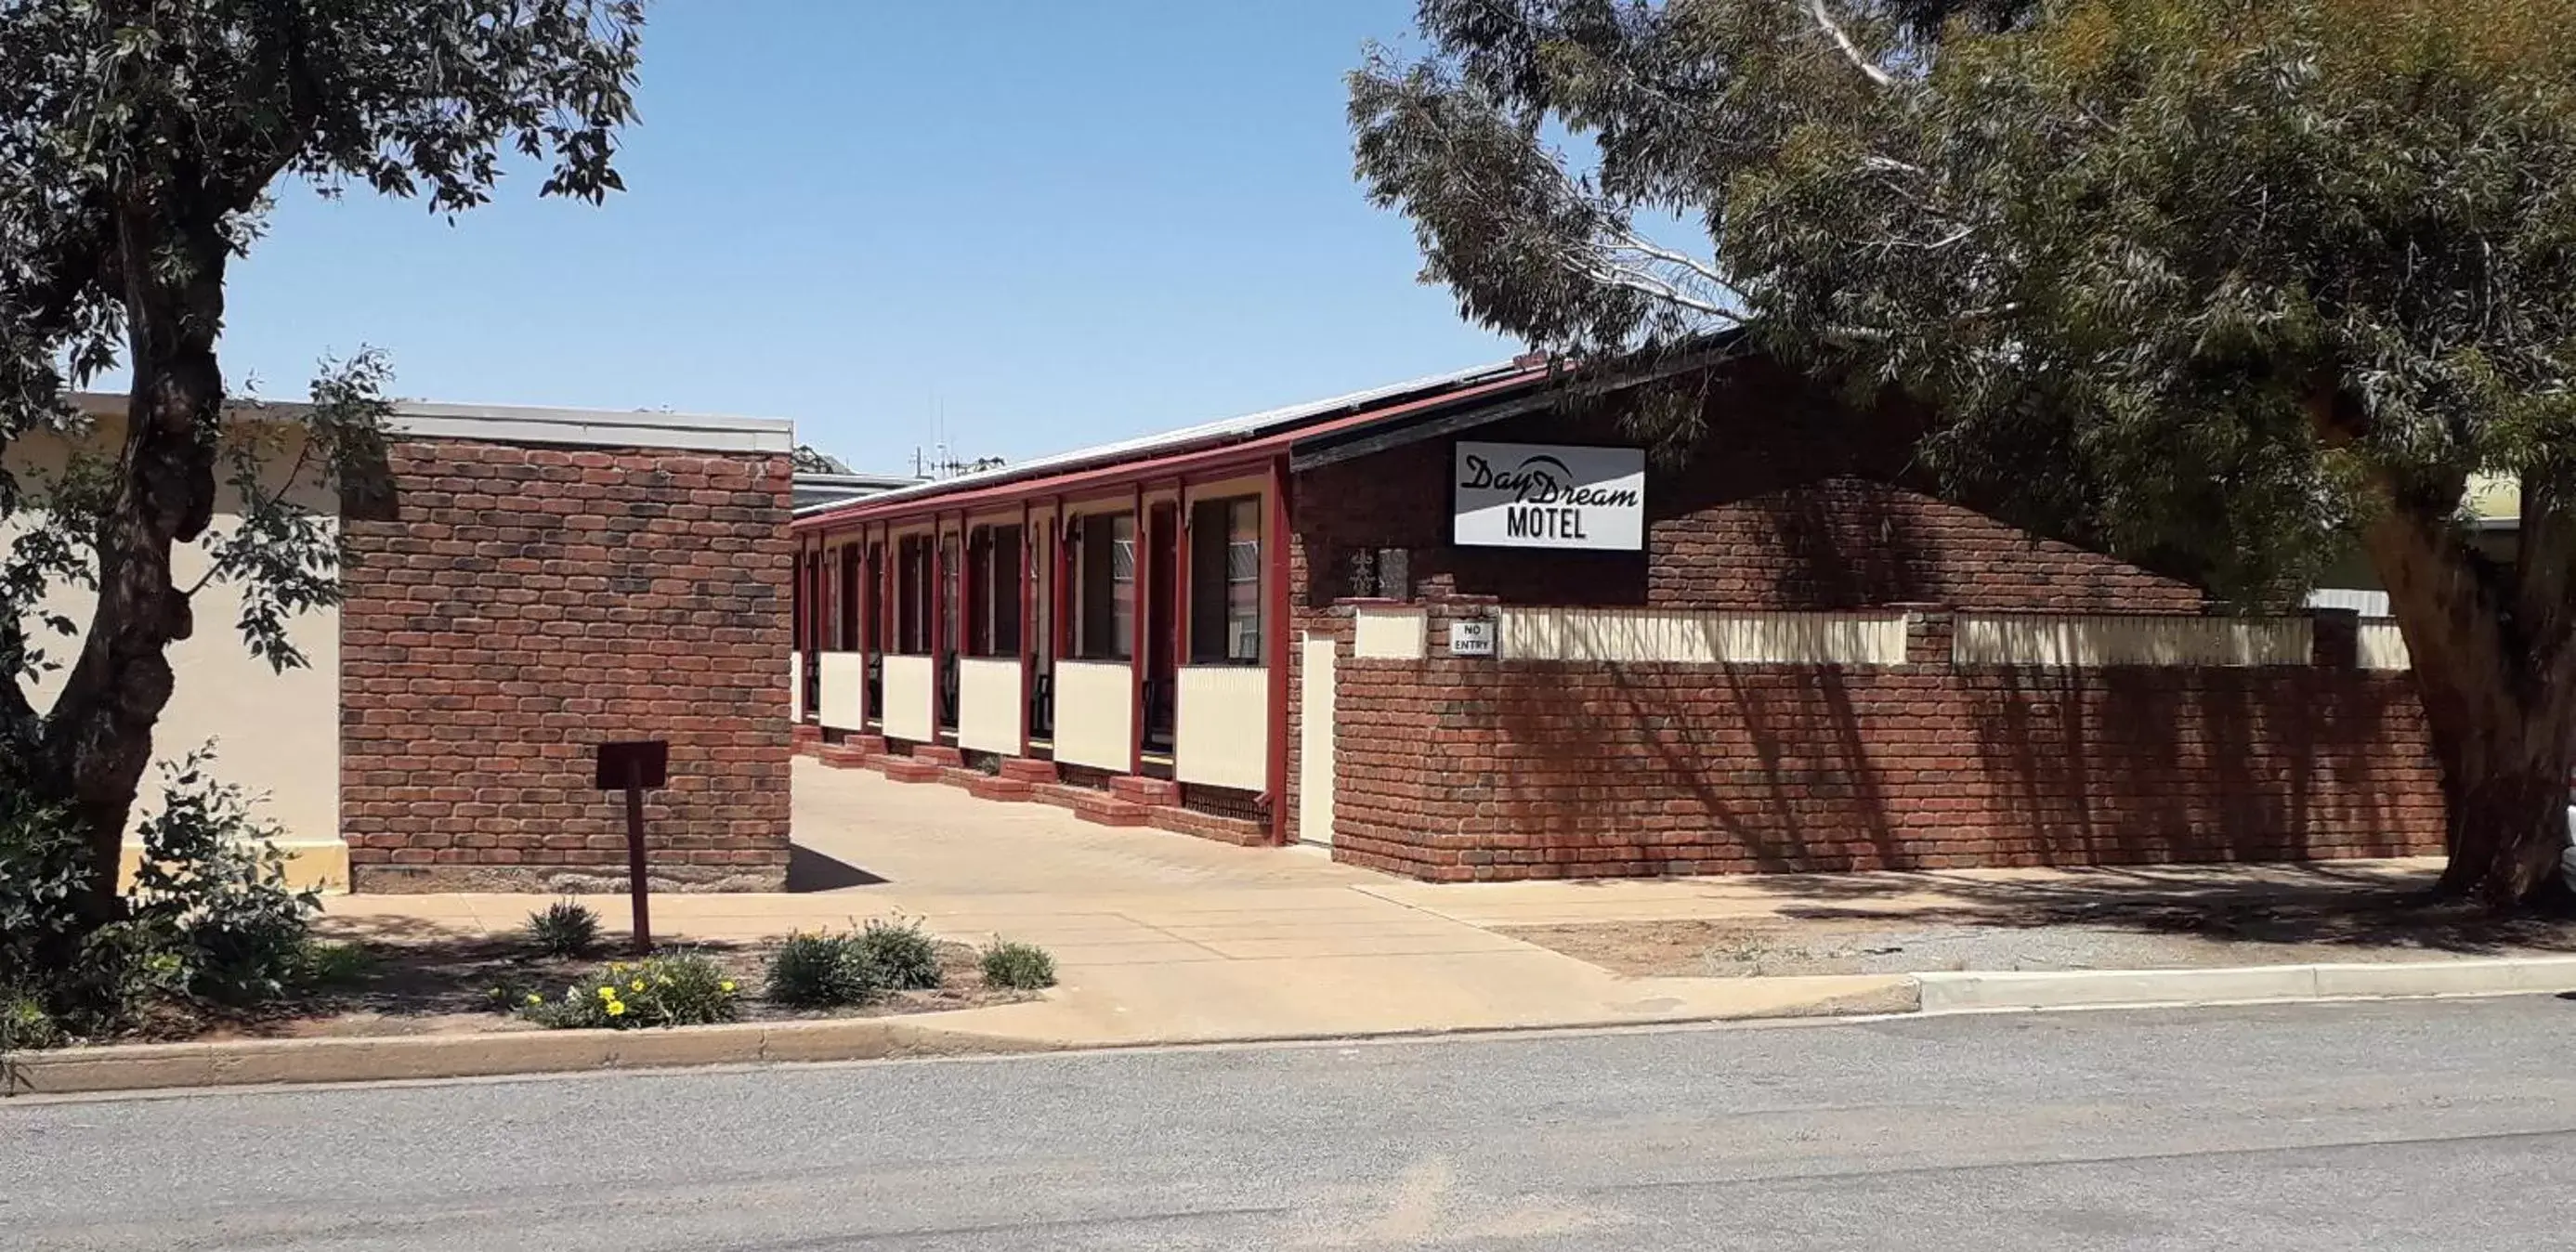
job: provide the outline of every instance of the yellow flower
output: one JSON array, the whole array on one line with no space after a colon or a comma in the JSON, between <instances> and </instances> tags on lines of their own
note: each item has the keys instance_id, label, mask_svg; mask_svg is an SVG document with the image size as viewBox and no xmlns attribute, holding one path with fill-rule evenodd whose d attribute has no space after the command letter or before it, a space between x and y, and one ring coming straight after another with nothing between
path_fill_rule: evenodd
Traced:
<instances>
[{"instance_id":1,"label":"yellow flower","mask_svg":"<svg viewBox=\"0 0 2576 1252\"><path fill-rule=\"evenodd\" d=\"M725 993L733 993L736 989L736 984L730 980L725 980L720 982L719 986L721 991Z\"/></svg>"},{"instance_id":2,"label":"yellow flower","mask_svg":"<svg viewBox=\"0 0 2576 1252\"><path fill-rule=\"evenodd\" d=\"M627 967L621 962L612 962L609 967L611 973L616 974L623 973Z\"/></svg>"},{"instance_id":3,"label":"yellow flower","mask_svg":"<svg viewBox=\"0 0 2576 1252\"><path fill-rule=\"evenodd\" d=\"M631 982L630 989L634 991L642 991L646 989L647 985L646 981L640 977Z\"/></svg>"},{"instance_id":4,"label":"yellow flower","mask_svg":"<svg viewBox=\"0 0 2576 1252\"><path fill-rule=\"evenodd\" d=\"M614 1000L616 996L616 990L613 986L603 985L598 990L597 995L603 1000Z\"/></svg>"},{"instance_id":5,"label":"yellow flower","mask_svg":"<svg viewBox=\"0 0 2576 1252\"><path fill-rule=\"evenodd\" d=\"M538 1005L543 1003L543 999L539 994L531 993L525 997L527 1003L531 1005Z\"/></svg>"},{"instance_id":6,"label":"yellow flower","mask_svg":"<svg viewBox=\"0 0 2576 1252\"><path fill-rule=\"evenodd\" d=\"M606 1006L606 1013L611 1017L622 1016L626 1011L626 1007L622 1001L610 1000Z\"/></svg>"}]
</instances>

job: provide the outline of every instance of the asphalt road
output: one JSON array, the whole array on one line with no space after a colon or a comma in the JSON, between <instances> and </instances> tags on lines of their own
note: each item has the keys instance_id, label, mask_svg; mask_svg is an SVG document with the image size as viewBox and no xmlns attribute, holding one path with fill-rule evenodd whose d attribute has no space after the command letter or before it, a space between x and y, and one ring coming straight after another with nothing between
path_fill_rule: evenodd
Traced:
<instances>
[{"instance_id":1,"label":"asphalt road","mask_svg":"<svg viewBox=\"0 0 2576 1252\"><path fill-rule=\"evenodd\" d=\"M2178 1012L2053 1014L1390 1044L1158 1052L246 1093L105 1101L0 1103L0 1246L9 1249L393 1249L700 1250L1209 1248L1888 1249L2484 1249L2576 1244L2576 1004L2542 998Z\"/></svg>"}]
</instances>

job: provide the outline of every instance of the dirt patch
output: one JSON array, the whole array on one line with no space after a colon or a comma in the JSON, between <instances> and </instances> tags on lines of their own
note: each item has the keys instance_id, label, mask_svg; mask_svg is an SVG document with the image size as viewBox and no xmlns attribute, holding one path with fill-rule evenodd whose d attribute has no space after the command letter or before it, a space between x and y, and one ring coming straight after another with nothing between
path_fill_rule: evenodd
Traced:
<instances>
[{"instance_id":1,"label":"dirt patch","mask_svg":"<svg viewBox=\"0 0 2576 1252\"><path fill-rule=\"evenodd\" d=\"M1740 977L1969 971L2196 968L2281 964L2409 962L2484 956L2555 956L2576 954L2576 923L2538 918L2498 919L2464 909L2421 907L2390 901L2358 903L2340 910L2234 903L1988 910L1931 910L1817 917L1629 922L1510 928L1501 932L1625 975Z\"/></svg>"},{"instance_id":2,"label":"dirt patch","mask_svg":"<svg viewBox=\"0 0 2576 1252\"><path fill-rule=\"evenodd\" d=\"M593 958L548 958L509 938L400 940L358 939L341 943L329 981L259 1013L208 1022L193 1030L155 1032L160 1039L223 1039L429 1035L543 1029L510 1011L532 993L551 998L592 979L609 954ZM741 986L740 1021L762 1021L881 1016L941 1011L1031 999L1035 993L986 986L978 952L965 944L937 942L942 987L897 992L869 1006L823 1011L793 1009L767 1001L761 994L775 942L692 944L688 948L712 959Z\"/></svg>"}]
</instances>

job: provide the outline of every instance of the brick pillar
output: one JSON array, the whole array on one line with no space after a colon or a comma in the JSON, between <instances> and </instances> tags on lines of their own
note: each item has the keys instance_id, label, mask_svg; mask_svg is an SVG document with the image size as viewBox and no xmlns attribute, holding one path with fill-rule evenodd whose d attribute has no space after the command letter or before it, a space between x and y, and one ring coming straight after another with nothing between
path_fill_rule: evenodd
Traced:
<instances>
[{"instance_id":1,"label":"brick pillar","mask_svg":"<svg viewBox=\"0 0 2576 1252\"><path fill-rule=\"evenodd\" d=\"M2320 668L2349 670L2359 668L2358 637L2359 615L2357 610L2340 608L2313 608L2307 611L2312 623L2312 647L2311 664Z\"/></svg>"},{"instance_id":2,"label":"brick pillar","mask_svg":"<svg viewBox=\"0 0 2576 1252\"><path fill-rule=\"evenodd\" d=\"M1946 667L1952 663L1954 615L1944 607L1928 605L1899 605L1908 615L1906 663L1910 665L1934 665Z\"/></svg>"}]
</instances>

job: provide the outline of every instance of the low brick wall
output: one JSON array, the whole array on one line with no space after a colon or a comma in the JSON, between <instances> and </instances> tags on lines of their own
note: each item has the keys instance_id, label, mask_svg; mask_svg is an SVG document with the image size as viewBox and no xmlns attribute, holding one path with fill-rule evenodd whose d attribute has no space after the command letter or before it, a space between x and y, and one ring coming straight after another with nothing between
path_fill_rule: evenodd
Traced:
<instances>
[{"instance_id":1,"label":"low brick wall","mask_svg":"<svg viewBox=\"0 0 2576 1252\"><path fill-rule=\"evenodd\" d=\"M1418 661L1344 659L1338 681L1337 859L1432 880L2307 859L2433 853L2442 847L2443 801L2420 710L2405 675L2316 666L2259 668L1958 669L1943 660L1870 668L1489 662L1436 658Z\"/></svg>"},{"instance_id":2,"label":"low brick wall","mask_svg":"<svg viewBox=\"0 0 2576 1252\"><path fill-rule=\"evenodd\" d=\"M343 615L342 822L356 891L473 890L554 891L624 880L623 803L591 789L592 751L605 740L663 737L671 743L671 787L652 795L647 811L653 879L674 888L774 890L783 885L789 852L790 748L783 657L790 613L789 467L785 456L638 449L592 450L423 439L393 445L387 497L349 503L345 527L359 560L348 570Z\"/></svg>"}]
</instances>

